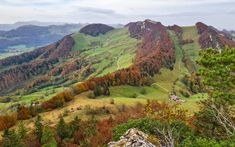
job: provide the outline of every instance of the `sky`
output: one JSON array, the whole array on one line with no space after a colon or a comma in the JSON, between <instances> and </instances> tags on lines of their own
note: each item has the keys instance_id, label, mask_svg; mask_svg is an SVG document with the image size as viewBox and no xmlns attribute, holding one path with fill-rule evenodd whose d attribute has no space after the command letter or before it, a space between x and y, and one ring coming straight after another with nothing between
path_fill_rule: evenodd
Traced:
<instances>
[{"instance_id":1,"label":"sky","mask_svg":"<svg viewBox=\"0 0 235 147\"><path fill-rule=\"evenodd\" d=\"M2 24L13 23L19 21L33 21L33 20L45 22L55 22L78 23L101 23L114 24L118 23L125 24L129 22L134 21L149 19L162 22L165 25L169 25L176 24L184 26L194 25L196 22L200 21L218 28L223 29L235 30L235 0L0 0L0 23Z\"/></svg>"}]
</instances>

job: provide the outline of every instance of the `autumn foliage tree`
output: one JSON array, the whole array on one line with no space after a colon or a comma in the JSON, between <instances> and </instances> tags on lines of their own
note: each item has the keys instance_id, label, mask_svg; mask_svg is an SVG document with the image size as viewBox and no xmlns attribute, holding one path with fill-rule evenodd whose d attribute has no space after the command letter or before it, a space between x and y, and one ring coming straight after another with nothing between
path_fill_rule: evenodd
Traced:
<instances>
[{"instance_id":1,"label":"autumn foliage tree","mask_svg":"<svg viewBox=\"0 0 235 147\"><path fill-rule=\"evenodd\" d=\"M60 107L62 107L63 106L65 102L67 102L71 101L74 97L74 95L71 90L67 90L65 91L60 93L48 100L42 103L41 105L44 110L50 109L54 109Z\"/></svg>"},{"instance_id":2,"label":"autumn foliage tree","mask_svg":"<svg viewBox=\"0 0 235 147\"><path fill-rule=\"evenodd\" d=\"M16 114L12 114L10 115L4 115L0 116L0 131L2 131L3 130L11 127L14 126L17 120L17 115Z\"/></svg>"},{"instance_id":3,"label":"autumn foliage tree","mask_svg":"<svg viewBox=\"0 0 235 147\"><path fill-rule=\"evenodd\" d=\"M56 127L56 131L58 136L62 139L68 138L70 135L70 131L69 127L65 122L63 118L64 117L60 117L60 119Z\"/></svg>"},{"instance_id":4,"label":"autumn foliage tree","mask_svg":"<svg viewBox=\"0 0 235 147\"><path fill-rule=\"evenodd\" d=\"M3 144L2 142L3 147L23 147L23 145L19 136L15 130L14 129L10 130L6 129L3 133L2 138L3 136Z\"/></svg>"},{"instance_id":5,"label":"autumn foliage tree","mask_svg":"<svg viewBox=\"0 0 235 147\"><path fill-rule=\"evenodd\" d=\"M19 106L17 112L18 116L17 114L17 119L20 120L22 120L29 119L31 116L29 108L28 108L24 106Z\"/></svg>"},{"instance_id":6,"label":"autumn foliage tree","mask_svg":"<svg viewBox=\"0 0 235 147\"><path fill-rule=\"evenodd\" d=\"M39 114L36 118L35 122L34 123L35 128L35 132L39 141L41 141L43 130L42 120L40 115Z\"/></svg>"}]
</instances>

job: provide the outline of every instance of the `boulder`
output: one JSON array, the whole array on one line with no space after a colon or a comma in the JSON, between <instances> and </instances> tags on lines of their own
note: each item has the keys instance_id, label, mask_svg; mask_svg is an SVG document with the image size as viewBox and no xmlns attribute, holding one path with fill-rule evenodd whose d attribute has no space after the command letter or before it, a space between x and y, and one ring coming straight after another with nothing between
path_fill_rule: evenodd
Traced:
<instances>
[{"instance_id":1,"label":"boulder","mask_svg":"<svg viewBox=\"0 0 235 147\"><path fill-rule=\"evenodd\" d=\"M116 142L112 142L108 143L108 147L154 147L156 146L149 142L147 140L148 135L134 128L130 129L124 134L124 135L120 137L120 140Z\"/></svg>"}]
</instances>

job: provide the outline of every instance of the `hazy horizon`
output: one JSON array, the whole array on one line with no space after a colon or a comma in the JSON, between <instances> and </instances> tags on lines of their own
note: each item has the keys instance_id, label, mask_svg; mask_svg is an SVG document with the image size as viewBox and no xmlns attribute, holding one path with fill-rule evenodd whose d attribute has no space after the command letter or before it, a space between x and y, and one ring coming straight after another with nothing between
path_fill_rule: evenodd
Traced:
<instances>
[{"instance_id":1,"label":"hazy horizon","mask_svg":"<svg viewBox=\"0 0 235 147\"><path fill-rule=\"evenodd\" d=\"M159 0L131 0L127 1L121 0L0 0L0 18L1 16L0 24L11 24L17 22L33 21L63 23L96 23L119 24L125 24L129 22L147 19L150 19L161 22L165 25L171 25L175 24L183 26L190 26L200 21L213 26L219 29L235 30L235 1L231 0Z\"/></svg>"}]
</instances>

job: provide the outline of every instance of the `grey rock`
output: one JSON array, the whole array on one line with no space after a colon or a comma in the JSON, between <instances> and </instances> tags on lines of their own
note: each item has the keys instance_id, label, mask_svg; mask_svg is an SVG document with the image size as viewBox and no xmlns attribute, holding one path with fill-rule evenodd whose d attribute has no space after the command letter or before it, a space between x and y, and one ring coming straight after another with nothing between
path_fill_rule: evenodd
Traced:
<instances>
[{"instance_id":1,"label":"grey rock","mask_svg":"<svg viewBox=\"0 0 235 147\"><path fill-rule=\"evenodd\" d=\"M131 128L133 129L129 129L124 135L120 137L120 140L116 142L112 142L108 143L108 147L155 147L155 145L154 145L148 141L147 140L148 135L139 130L135 128Z\"/></svg>"}]
</instances>

